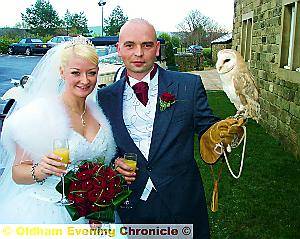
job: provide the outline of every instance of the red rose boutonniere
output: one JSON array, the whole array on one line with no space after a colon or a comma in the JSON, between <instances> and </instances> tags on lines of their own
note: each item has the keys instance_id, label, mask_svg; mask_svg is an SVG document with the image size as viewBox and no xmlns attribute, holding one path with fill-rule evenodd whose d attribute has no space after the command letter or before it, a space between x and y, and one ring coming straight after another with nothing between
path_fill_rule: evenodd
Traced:
<instances>
[{"instance_id":1,"label":"red rose boutonniere","mask_svg":"<svg viewBox=\"0 0 300 239\"><path fill-rule=\"evenodd\" d=\"M176 100L176 99L174 95L168 92L164 92L160 97L160 109L161 111L165 111L168 108L177 101Z\"/></svg>"}]
</instances>

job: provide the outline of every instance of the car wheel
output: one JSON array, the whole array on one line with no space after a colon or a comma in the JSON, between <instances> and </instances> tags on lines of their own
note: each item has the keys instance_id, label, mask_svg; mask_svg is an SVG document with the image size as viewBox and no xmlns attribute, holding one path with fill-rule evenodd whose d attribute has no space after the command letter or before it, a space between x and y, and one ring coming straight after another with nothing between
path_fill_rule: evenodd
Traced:
<instances>
[{"instance_id":1,"label":"car wheel","mask_svg":"<svg viewBox=\"0 0 300 239\"><path fill-rule=\"evenodd\" d=\"M29 56L33 53L32 52L30 48L26 48L25 53L25 55Z\"/></svg>"},{"instance_id":2,"label":"car wheel","mask_svg":"<svg viewBox=\"0 0 300 239\"><path fill-rule=\"evenodd\" d=\"M8 49L8 54L13 55L14 53L13 49L14 48L10 47Z\"/></svg>"}]
</instances>

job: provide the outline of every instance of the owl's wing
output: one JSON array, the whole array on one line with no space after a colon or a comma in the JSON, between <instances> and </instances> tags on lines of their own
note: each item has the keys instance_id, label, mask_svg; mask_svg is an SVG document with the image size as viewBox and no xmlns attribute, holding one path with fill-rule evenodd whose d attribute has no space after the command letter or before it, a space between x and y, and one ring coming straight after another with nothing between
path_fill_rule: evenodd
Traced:
<instances>
[{"instance_id":1,"label":"owl's wing","mask_svg":"<svg viewBox=\"0 0 300 239\"><path fill-rule=\"evenodd\" d=\"M233 81L236 92L240 99L242 103L245 107L250 118L251 118L257 121L260 117L259 93L259 91L256 83L251 73L249 72L240 72L240 73L233 77Z\"/></svg>"}]
</instances>

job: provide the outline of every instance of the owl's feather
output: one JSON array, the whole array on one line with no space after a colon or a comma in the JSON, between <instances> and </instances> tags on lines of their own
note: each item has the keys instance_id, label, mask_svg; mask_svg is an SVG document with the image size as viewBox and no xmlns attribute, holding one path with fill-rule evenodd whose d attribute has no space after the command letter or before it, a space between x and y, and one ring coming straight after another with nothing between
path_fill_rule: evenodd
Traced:
<instances>
[{"instance_id":1,"label":"owl's feather","mask_svg":"<svg viewBox=\"0 0 300 239\"><path fill-rule=\"evenodd\" d=\"M241 103L245 108L247 112L247 117L249 117L253 119L258 122L259 118L261 117L260 114L260 106L258 102L259 98L259 92L253 77L251 73L249 72L251 74L244 73L238 74L235 76L233 76L233 82L235 89L235 91L241 102Z\"/></svg>"}]
</instances>

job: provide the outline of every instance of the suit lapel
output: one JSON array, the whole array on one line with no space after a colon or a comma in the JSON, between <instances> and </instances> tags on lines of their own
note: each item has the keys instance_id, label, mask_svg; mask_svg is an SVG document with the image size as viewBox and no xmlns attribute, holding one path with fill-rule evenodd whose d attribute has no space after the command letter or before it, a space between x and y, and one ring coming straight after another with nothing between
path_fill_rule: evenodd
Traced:
<instances>
[{"instance_id":1,"label":"suit lapel","mask_svg":"<svg viewBox=\"0 0 300 239\"><path fill-rule=\"evenodd\" d=\"M165 75L166 71L161 68L159 70L159 80L158 95L156 108L156 112L154 122L152 135L149 156L149 161L151 161L154 157L157 152L166 133L171 120L173 115L176 104L171 105L171 106L164 111L160 111L160 102L159 104L160 97L163 93L167 92L177 96L178 88L178 84L173 82L171 78L165 77Z\"/></svg>"}]
</instances>

